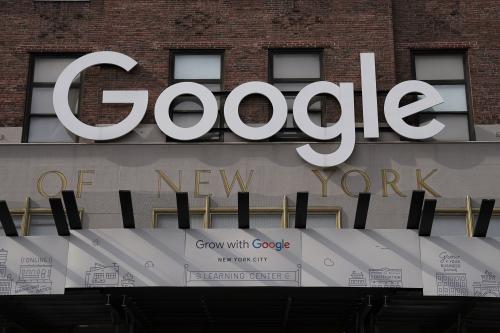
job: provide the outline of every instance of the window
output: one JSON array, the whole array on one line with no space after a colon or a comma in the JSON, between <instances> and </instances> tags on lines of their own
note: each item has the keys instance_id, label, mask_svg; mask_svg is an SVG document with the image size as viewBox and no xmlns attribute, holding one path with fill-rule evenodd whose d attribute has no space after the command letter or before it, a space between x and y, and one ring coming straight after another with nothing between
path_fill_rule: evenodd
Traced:
<instances>
[{"instance_id":1,"label":"window","mask_svg":"<svg viewBox=\"0 0 500 333\"><path fill-rule=\"evenodd\" d=\"M296 95L303 87L313 82L320 80L322 76L321 65L322 56L320 50L271 50L269 61L269 73L270 83L282 91L286 98L288 109L288 115L286 123L283 129L275 137L280 140L289 139L304 138L305 136L297 127L293 120L293 103ZM309 105L309 114L312 121L318 125L325 125L325 121L322 110L321 96L316 96Z\"/></svg>"},{"instance_id":2,"label":"window","mask_svg":"<svg viewBox=\"0 0 500 333\"><path fill-rule=\"evenodd\" d=\"M28 230L28 235L57 235L57 229L52 215L50 214L30 214Z\"/></svg>"},{"instance_id":3,"label":"window","mask_svg":"<svg viewBox=\"0 0 500 333\"><path fill-rule=\"evenodd\" d=\"M250 209L249 220L250 228L283 228L282 221L282 212L272 212L272 208L268 210L264 209L260 212L256 212L252 209ZM212 213L210 220L210 228L217 229L238 229L238 219L237 208L235 208L234 212L224 213Z\"/></svg>"},{"instance_id":4,"label":"window","mask_svg":"<svg viewBox=\"0 0 500 333\"><path fill-rule=\"evenodd\" d=\"M340 220L340 210L334 211L328 208L329 209L325 209L325 212L317 213L309 211L308 212L306 226L307 229L324 228L336 228L341 229ZM289 218L289 225L294 227L295 223L295 212L291 212Z\"/></svg>"},{"instance_id":5,"label":"window","mask_svg":"<svg viewBox=\"0 0 500 333\"><path fill-rule=\"evenodd\" d=\"M426 123L433 119L437 119L445 125L444 129L433 138L437 140L449 140L453 141L468 140L474 140L475 138L470 116L469 89L467 79L466 60L464 52L419 52L413 53L414 77L418 80L424 81L434 86L439 92L444 99L443 103L419 113L419 123Z\"/></svg>"},{"instance_id":6,"label":"window","mask_svg":"<svg viewBox=\"0 0 500 333\"><path fill-rule=\"evenodd\" d=\"M178 217L176 212L171 213L159 212L154 215L154 222L153 228L159 228L178 229ZM194 229L198 229L203 228L203 214L194 214L190 213L190 228Z\"/></svg>"},{"instance_id":7,"label":"window","mask_svg":"<svg viewBox=\"0 0 500 333\"><path fill-rule=\"evenodd\" d=\"M53 56L35 56L32 58L31 71L31 77L28 94L28 100L24 123L23 138L23 142L76 142L76 137L66 129L59 121L54 110L52 100L53 90L58 77L65 67L77 57ZM81 76L79 75L72 83L68 98L70 106L75 115L78 113L78 108L80 93Z\"/></svg>"},{"instance_id":8,"label":"window","mask_svg":"<svg viewBox=\"0 0 500 333\"><path fill-rule=\"evenodd\" d=\"M466 214L467 216L467 210L442 208L440 209L436 209L431 234L433 236L466 236L468 233L468 228Z\"/></svg>"},{"instance_id":9,"label":"window","mask_svg":"<svg viewBox=\"0 0 500 333\"><path fill-rule=\"evenodd\" d=\"M198 139L201 141L223 141L223 119L220 107L220 100L222 85L222 73L223 53L220 51L174 51L171 56L172 61L171 72L171 84L187 81L190 82L195 82L203 85L213 92L216 97L219 108L219 116L212 130L204 136ZM203 110L201 103L195 96L184 95L175 99L171 106L170 113L171 118L176 125L183 127L189 127L194 125L200 120Z\"/></svg>"}]
</instances>

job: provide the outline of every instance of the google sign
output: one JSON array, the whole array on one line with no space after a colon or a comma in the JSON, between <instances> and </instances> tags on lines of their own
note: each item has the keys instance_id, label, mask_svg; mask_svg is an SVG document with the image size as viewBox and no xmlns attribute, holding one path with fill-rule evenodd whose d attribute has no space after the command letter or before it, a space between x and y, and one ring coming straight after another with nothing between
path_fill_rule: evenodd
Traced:
<instances>
[{"instance_id":1,"label":"google sign","mask_svg":"<svg viewBox=\"0 0 500 333\"><path fill-rule=\"evenodd\" d=\"M299 129L312 138L319 140L330 140L341 135L340 145L336 151L327 154L317 152L308 144L297 147L297 153L308 163L322 167L331 167L342 163L347 160L353 151L355 144L354 92L353 83L342 83L338 85L328 81L318 81L305 86L296 96L293 106L293 118ZM75 135L92 140L109 140L121 137L133 130L142 120L146 112L148 101L148 90L137 90L103 91L102 103L125 103L133 105L130 114L119 123L105 127L90 126L80 121L71 111L68 101L68 94L72 81L84 70L95 65L112 64L129 71L137 65L136 61L125 54L108 51L89 53L77 59L65 68L57 80L53 95L53 103L56 114L62 124ZM277 88L267 83L254 81L239 85L228 95L224 107L224 117L229 129L242 138L249 140L262 140L273 136L284 126L287 116L287 104L284 96ZM161 131L172 138L183 141L194 140L206 134L216 123L218 112L217 101L211 91L202 85L191 82L183 82L169 86L161 93L156 102L154 111L156 122ZM394 131L404 137L412 139L426 139L438 134L445 126L435 119L424 125L414 127L405 122L404 118L444 102L436 89L422 81L411 80L400 83L393 87L387 95L384 105L385 118ZM364 128L364 138L379 138L375 65L375 57L373 53L360 53ZM260 94L269 99L273 108L272 117L267 123L259 127L249 126L242 121L238 111L239 105L244 98L252 94ZM174 99L181 95L192 95L197 97L203 105L203 115L196 125L186 128L178 126L170 119L169 108ZM318 94L327 94L336 98L340 103L342 114L337 123L327 127L316 125L308 116L308 106L311 99ZM400 100L409 93L418 93L421 97L412 103L399 107Z\"/></svg>"}]
</instances>

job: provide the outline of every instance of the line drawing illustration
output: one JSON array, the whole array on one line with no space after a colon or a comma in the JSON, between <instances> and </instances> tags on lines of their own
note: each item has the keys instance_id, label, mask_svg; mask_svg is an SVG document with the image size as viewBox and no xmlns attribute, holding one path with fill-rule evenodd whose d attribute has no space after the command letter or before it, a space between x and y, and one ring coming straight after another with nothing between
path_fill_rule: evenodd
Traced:
<instances>
[{"instance_id":1,"label":"line drawing illustration","mask_svg":"<svg viewBox=\"0 0 500 333\"><path fill-rule=\"evenodd\" d=\"M385 288L402 288L403 286L402 273L402 269L400 268L395 269L391 268L384 267L384 268L373 269L369 269L369 279L370 287Z\"/></svg>"},{"instance_id":2,"label":"line drawing illustration","mask_svg":"<svg viewBox=\"0 0 500 333\"><path fill-rule=\"evenodd\" d=\"M28 264L19 266L19 274L15 289L15 294L52 294L52 282L51 278L52 268L52 264L46 263L41 264Z\"/></svg>"},{"instance_id":3,"label":"line drawing illustration","mask_svg":"<svg viewBox=\"0 0 500 333\"><path fill-rule=\"evenodd\" d=\"M123 276L121 282L121 286L124 287L134 287L135 285L135 281L134 276L130 273L128 272L124 275Z\"/></svg>"},{"instance_id":4,"label":"line drawing illustration","mask_svg":"<svg viewBox=\"0 0 500 333\"><path fill-rule=\"evenodd\" d=\"M95 263L95 265L89 268L89 270L85 272L85 287L119 287L119 267L116 263L106 266L99 263Z\"/></svg>"},{"instance_id":5,"label":"line drawing illustration","mask_svg":"<svg viewBox=\"0 0 500 333\"><path fill-rule=\"evenodd\" d=\"M450 296L468 296L467 283L467 278L466 273L446 273L436 272L436 281L437 295Z\"/></svg>"},{"instance_id":6,"label":"line drawing illustration","mask_svg":"<svg viewBox=\"0 0 500 333\"><path fill-rule=\"evenodd\" d=\"M473 295L481 297L500 297L500 282L496 280L496 275L489 271L485 269L485 273L481 275L481 281L477 281L472 283L473 291Z\"/></svg>"},{"instance_id":7,"label":"line drawing illustration","mask_svg":"<svg viewBox=\"0 0 500 333\"><path fill-rule=\"evenodd\" d=\"M348 280L348 286L351 287L367 287L367 283L366 278L362 272L359 272L353 271L350 276Z\"/></svg>"},{"instance_id":8,"label":"line drawing illustration","mask_svg":"<svg viewBox=\"0 0 500 333\"><path fill-rule=\"evenodd\" d=\"M2 248L1 250L0 248L0 295L10 295L12 292L12 288L13 280L11 274L7 274L7 269L6 264L8 256L8 251Z\"/></svg>"}]
</instances>

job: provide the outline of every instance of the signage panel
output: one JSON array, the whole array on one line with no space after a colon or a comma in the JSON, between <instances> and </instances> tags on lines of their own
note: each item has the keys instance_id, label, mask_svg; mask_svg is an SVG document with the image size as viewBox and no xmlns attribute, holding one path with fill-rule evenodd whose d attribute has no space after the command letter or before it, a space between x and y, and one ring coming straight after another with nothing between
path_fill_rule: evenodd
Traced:
<instances>
[{"instance_id":1,"label":"signage panel","mask_svg":"<svg viewBox=\"0 0 500 333\"><path fill-rule=\"evenodd\" d=\"M185 232L180 230L150 229L95 229L93 230L85 230L71 231L68 259L68 269L66 281L66 288L129 287L156 286L184 286L184 254Z\"/></svg>"},{"instance_id":2,"label":"signage panel","mask_svg":"<svg viewBox=\"0 0 500 333\"><path fill-rule=\"evenodd\" d=\"M392 229L382 230L361 230L312 229L303 231L302 238L302 286L366 287L409 288L422 288L420 275L419 245L417 233L411 230Z\"/></svg>"},{"instance_id":3,"label":"signage panel","mask_svg":"<svg viewBox=\"0 0 500 333\"><path fill-rule=\"evenodd\" d=\"M295 230L273 229L230 229L224 230L218 229L216 230L190 230L186 232L186 280L186 286L301 286L301 236L299 231Z\"/></svg>"},{"instance_id":4,"label":"signage panel","mask_svg":"<svg viewBox=\"0 0 500 333\"><path fill-rule=\"evenodd\" d=\"M424 237L420 239L422 267L423 291L424 295L494 297L500 297L500 238L473 238L457 236L445 236L443 237Z\"/></svg>"},{"instance_id":5,"label":"signage panel","mask_svg":"<svg viewBox=\"0 0 500 333\"><path fill-rule=\"evenodd\" d=\"M44 294L64 294L66 270L68 250L68 242L66 238L55 236L28 236L26 237L0 237L0 295L21 295Z\"/></svg>"}]
</instances>

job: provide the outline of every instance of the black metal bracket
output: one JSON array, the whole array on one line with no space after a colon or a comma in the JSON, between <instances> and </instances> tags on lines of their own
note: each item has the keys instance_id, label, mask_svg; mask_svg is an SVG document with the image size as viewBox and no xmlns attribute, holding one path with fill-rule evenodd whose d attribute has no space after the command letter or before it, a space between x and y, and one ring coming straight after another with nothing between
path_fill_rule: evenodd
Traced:
<instances>
[{"instance_id":1,"label":"black metal bracket","mask_svg":"<svg viewBox=\"0 0 500 333\"><path fill-rule=\"evenodd\" d=\"M5 200L1 200L0 203L0 221L6 236L13 237L19 236L11 214L7 204Z\"/></svg>"},{"instance_id":2,"label":"black metal bracket","mask_svg":"<svg viewBox=\"0 0 500 333\"><path fill-rule=\"evenodd\" d=\"M238 192L238 228L243 229L248 229L249 227L249 193L247 192Z\"/></svg>"},{"instance_id":3,"label":"black metal bracket","mask_svg":"<svg viewBox=\"0 0 500 333\"><path fill-rule=\"evenodd\" d=\"M473 234L474 237L486 237L489 225L493 211L495 203L495 199L482 199L481 204L477 220L474 227Z\"/></svg>"},{"instance_id":4,"label":"black metal bracket","mask_svg":"<svg viewBox=\"0 0 500 333\"><path fill-rule=\"evenodd\" d=\"M70 190L62 190L62 195L69 223L70 229L75 230L82 229L82 225L81 221L74 191Z\"/></svg>"},{"instance_id":5,"label":"black metal bracket","mask_svg":"<svg viewBox=\"0 0 500 333\"><path fill-rule=\"evenodd\" d=\"M421 219L419 226L419 236L431 236L432 226L434 218L437 201L436 199L425 199L424 202L422 214Z\"/></svg>"},{"instance_id":6,"label":"black metal bracket","mask_svg":"<svg viewBox=\"0 0 500 333\"><path fill-rule=\"evenodd\" d=\"M190 217L189 208L188 193L186 192L177 192L176 195L177 210L178 220L178 227L181 229L189 229L190 227Z\"/></svg>"},{"instance_id":7,"label":"black metal bracket","mask_svg":"<svg viewBox=\"0 0 500 333\"><path fill-rule=\"evenodd\" d=\"M135 228L135 222L133 210L131 191L127 190L120 190L119 192L119 196L121 208L122 215L123 225L124 228L131 229Z\"/></svg>"},{"instance_id":8,"label":"black metal bracket","mask_svg":"<svg viewBox=\"0 0 500 333\"><path fill-rule=\"evenodd\" d=\"M301 229L305 229L306 227L307 222L308 198L309 193L307 192L297 192L296 200L295 221L295 228Z\"/></svg>"},{"instance_id":9,"label":"black metal bracket","mask_svg":"<svg viewBox=\"0 0 500 333\"><path fill-rule=\"evenodd\" d=\"M424 203L425 191L417 190L413 190L412 194L407 224L407 229L411 229L416 230L418 229L422 213L423 205Z\"/></svg>"},{"instance_id":10,"label":"black metal bracket","mask_svg":"<svg viewBox=\"0 0 500 333\"><path fill-rule=\"evenodd\" d=\"M59 198L49 198L49 202L51 209L53 218L56 226L57 232L59 236L69 236L70 234L67 221L66 219L66 215L64 211L62 200Z\"/></svg>"},{"instance_id":11,"label":"black metal bracket","mask_svg":"<svg viewBox=\"0 0 500 333\"><path fill-rule=\"evenodd\" d=\"M356 213L354 223L354 229L365 229L369 206L371 196L371 192L360 192L358 198Z\"/></svg>"}]
</instances>

